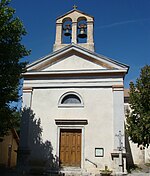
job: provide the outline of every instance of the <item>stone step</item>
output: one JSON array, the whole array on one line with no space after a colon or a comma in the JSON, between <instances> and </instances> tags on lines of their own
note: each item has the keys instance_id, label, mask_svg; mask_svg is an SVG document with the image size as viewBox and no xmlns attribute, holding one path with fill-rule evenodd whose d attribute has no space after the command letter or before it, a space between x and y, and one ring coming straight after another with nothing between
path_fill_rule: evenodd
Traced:
<instances>
[{"instance_id":1,"label":"stone step","mask_svg":"<svg viewBox=\"0 0 150 176\"><path fill-rule=\"evenodd\" d=\"M64 168L60 170L61 175L66 176L90 176L91 174L80 168L74 168L70 167L72 168Z\"/></svg>"}]
</instances>

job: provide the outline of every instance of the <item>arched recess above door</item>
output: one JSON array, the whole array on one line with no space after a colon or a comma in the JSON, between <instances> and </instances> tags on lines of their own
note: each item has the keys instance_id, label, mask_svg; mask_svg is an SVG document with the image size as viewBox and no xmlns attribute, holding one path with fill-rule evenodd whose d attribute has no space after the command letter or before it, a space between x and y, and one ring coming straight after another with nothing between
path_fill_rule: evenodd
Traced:
<instances>
[{"instance_id":1,"label":"arched recess above door","mask_svg":"<svg viewBox=\"0 0 150 176\"><path fill-rule=\"evenodd\" d=\"M84 106L82 97L77 93L72 91L68 92L67 92L63 94L60 98L58 103L58 107L82 107Z\"/></svg>"}]
</instances>

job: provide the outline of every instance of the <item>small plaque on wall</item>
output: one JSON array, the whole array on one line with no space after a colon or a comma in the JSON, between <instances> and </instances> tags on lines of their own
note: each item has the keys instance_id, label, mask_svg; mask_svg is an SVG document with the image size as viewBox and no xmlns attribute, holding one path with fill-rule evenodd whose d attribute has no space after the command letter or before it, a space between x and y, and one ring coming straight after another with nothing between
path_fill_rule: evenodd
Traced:
<instances>
[{"instance_id":1,"label":"small plaque on wall","mask_svg":"<svg viewBox=\"0 0 150 176\"><path fill-rule=\"evenodd\" d=\"M95 148L95 157L103 157L104 155L104 148Z\"/></svg>"}]
</instances>

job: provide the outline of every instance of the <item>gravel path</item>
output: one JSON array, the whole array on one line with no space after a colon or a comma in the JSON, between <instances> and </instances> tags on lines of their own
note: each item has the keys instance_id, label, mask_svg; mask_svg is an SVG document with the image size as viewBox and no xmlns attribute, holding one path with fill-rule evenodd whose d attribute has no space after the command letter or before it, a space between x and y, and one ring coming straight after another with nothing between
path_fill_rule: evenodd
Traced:
<instances>
[{"instance_id":1,"label":"gravel path","mask_svg":"<svg viewBox=\"0 0 150 176\"><path fill-rule=\"evenodd\" d=\"M127 175L129 176L150 176L150 173L144 173L140 172L142 173L133 173Z\"/></svg>"}]
</instances>

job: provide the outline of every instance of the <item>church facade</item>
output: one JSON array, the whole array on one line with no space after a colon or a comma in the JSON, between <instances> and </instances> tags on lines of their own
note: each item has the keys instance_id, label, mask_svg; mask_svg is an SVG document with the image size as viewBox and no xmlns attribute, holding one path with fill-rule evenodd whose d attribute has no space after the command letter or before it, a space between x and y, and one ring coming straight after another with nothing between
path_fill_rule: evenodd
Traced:
<instances>
[{"instance_id":1,"label":"church facade","mask_svg":"<svg viewBox=\"0 0 150 176\"><path fill-rule=\"evenodd\" d=\"M56 19L56 39L52 53L32 63L27 66L27 72L23 74L24 79L23 90L23 107L32 110L33 114L32 122L28 121L30 125L22 125L22 138L20 148L29 150L29 162L33 163L41 160L44 164L45 155L40 150L44 145L49 142L51 149L51 159L56 161L60 171L66 173L73 170L81 172L85 172L95 174L100 172L100 170L110 170L114 173L126 173L126 159L125 140L124 121L125 117L124 108L124 79L130 67L117 61L95 53L93 32L94 28L94 19L93 17L74 8L74 9ZM36 127L32 128L33 124L41 128L40 134L36 135L40 141L29 142L34 139L33 135L38 131ZM42 146L40 149L35 147L37 143ZM26 119L27 113L25 113L24 119ZM43 161L39 158L44 156Z\"/></svg>"}]
</instances>

